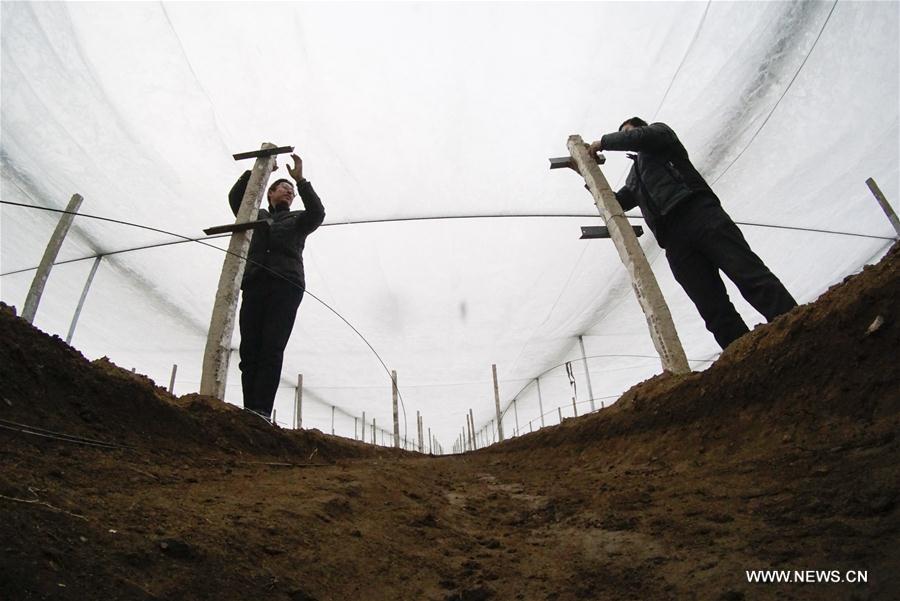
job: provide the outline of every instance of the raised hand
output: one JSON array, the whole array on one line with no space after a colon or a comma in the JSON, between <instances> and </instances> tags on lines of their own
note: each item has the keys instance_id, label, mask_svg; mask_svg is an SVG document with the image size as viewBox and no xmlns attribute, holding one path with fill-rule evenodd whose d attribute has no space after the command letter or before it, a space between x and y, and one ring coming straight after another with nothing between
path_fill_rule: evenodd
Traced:
<instances>
[{"instance_id":1,"label":"raised hand","mask_svg":"<svg viewBox=\"0 0 900 601\"><path fill-rule=\"evenodd\" d=\"M303 179L302 170L302 159L296 154L292 154L291 157L293 159L294 163L293 167L287 165L286 167L289 173L294 180L299 183Z\"/></svg>"}]
</instances>

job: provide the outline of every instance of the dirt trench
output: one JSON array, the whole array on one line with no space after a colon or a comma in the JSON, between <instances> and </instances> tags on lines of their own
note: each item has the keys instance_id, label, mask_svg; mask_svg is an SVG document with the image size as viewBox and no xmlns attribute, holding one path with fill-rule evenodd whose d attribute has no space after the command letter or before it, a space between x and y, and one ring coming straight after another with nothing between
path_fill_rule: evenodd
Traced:
<instances>
[{"instance_id":1,"label":"dirt trench","mask_svg":"<svg viewBox=\"0 0 900 601\"><path fill-rule=\"evenodd\" d=\"M292 432L273 428L235 408L194 394L175 399L153 383L102 360L90 363L58 339L35 330L5 308L0 316L0 599L272 599L276 600L417 599L441 601L687 599L725 601L766 599L887 600L900 598L900 439L900 378L898 372L900 253L896 247L885 259L804 306L739 340L707 371L682 377L659 376L634 387L610 408L472 454L432 457L368 446L315 431ZM868 582L749 583L747 570L820 571L830 578L864 571Z\"/></svg>"}]
</instances>

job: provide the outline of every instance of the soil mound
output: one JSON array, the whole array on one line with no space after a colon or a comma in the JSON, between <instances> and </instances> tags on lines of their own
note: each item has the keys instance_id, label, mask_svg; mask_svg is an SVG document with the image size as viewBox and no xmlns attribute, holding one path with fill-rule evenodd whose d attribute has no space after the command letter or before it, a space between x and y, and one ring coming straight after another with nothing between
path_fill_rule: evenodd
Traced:
<instances>
[{"instance_id":1,"label":"soil mound","mask_svg":"<svg viewBox=\"0 0 900 601\"><path fill-rule=\"evenodd\" d=\"M634 386L608 409L490 447L494 453L545 447L603 445L604 439L650 433L656 436L688 426L706 438L713 432L743 440L754 438L763 439L761 444L807 436L824 443L831 432L821 429L824 421L853 423L855 428L871 429L879 420L900 414L900 362L897 351L900 346L900 245L896 245L882 261L832 287L815 302L801 306L737 340L708 370L683 376L661 375ZM702 445L680 446L690 453Z\"/></svg>"},{"instance_id":2,"label":"soil mound","mask_svg":"<svg viewBox=\"0 0 900 601\"><path fill-rule=\"evenodd\" d=\"M106 357L90 362L58 337L45 334L16 316L14 309L0 303L0 381L2 385L1 424L13 428L27 426L50 435L55 432L115 447L139 448L165 454L191 454L214 451L236 456L247 454L302 461L315 457L319 461L387 453L388 451L341 438L326 436L317 430L290 431L271 426L257 416L214 398L193 394L177 398L145 376L118 367Z\"/></svg>"}]
</instances>

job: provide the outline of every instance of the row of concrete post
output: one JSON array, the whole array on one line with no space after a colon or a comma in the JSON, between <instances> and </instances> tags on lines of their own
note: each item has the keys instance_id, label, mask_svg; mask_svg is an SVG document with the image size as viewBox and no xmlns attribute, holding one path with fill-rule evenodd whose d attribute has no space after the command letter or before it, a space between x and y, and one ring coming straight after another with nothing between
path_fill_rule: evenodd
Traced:
<instances>
[{"instance_id":1,"label":"row of concrete post","mask_svg":"<svg viewBox=\"0 0 900 601\"><path fill-rule=\"evenodd\" d=\"M28 294L22 315L28 322L33 322L49 274L68 231L84 199L76 193L71 199L50 240ZM66 342L71 342L79 316L102 257L97 255L93 264L80 298L67 335ZM398 405L399 390L396 370L391 371L392 378L393 440L395 449L401 447ZM492 371L496 419L500 441L504 441L504 435L496 364L492 364ZM295 397L294 418L293 428L298 429L302 428L302 401L303 375L298 375ZM418 451L422 453L425 449L422 416L417 412ZM470 432L468 448L475 448L478 444L474 432L471 410L468 418L470 425ZM174 387L177 365L173 365L169 386L170 393L174 393ZM429 429L428 444L430 452L436 446ZM583 339L579 336L586 373L587 361L584 352ZM228 275L239 281L242 269ZM332 422L331 433L335 434L334 421L335 407L332 407ZM593 398L589 373L588 384L590 397ZM224 396L224 385L221 390L217 389L218 396ZM376 443L373 423L372 443ZM242 245L238 245L236 252L243 250ZM516 429L518 432L518 418L516 412ZM244 243L249 246L249 234ZM233 322L229 328L233 332ZM234 302L236 308L236 296Z\"/></svg>"},{"instance_id":2,"label":"row of concrete post","mask_svg":"<svg viewBox=\"0 0 900 601\"><path fill-rule=\"evenodd\" d=\"M604 177L579 136L570 136L568 145L573 163L585 179L620 254L634 279L634 288L651 328L651 336L663 362L664 369L680 373L689 369L666 307L646 260ZM245 265L244 257L249 247L252 229L232 233L218 286L204 355L200 394L224 398L234 325L239 293L239 285ZM254 220L262 198L264 189L275 163L275 155L286 150L264 142L259 153L250 153L257 157L235 222L241 223ZM77 194L70 202L78 204L64 215L42 261L43 269L38 270L24 313L29 322L33 319L44 283L67 230L82 199ZM504 440L503 422L500 407L496 365L492 365L497 432L500 442ZM394 432L394 446L400 445L397 403L398 392L396 372L392 372ZM302 427L300 405L302 397L302 377L299 377L295 404L295 427ZM468 416L468 449L478 445L471 409ZM424 450L421 416L417 412L417 426L420 451ZM590 380L588 375L589 396L593 398ZM375 443L375 425L373 419L372 439ZM332 433L334 412L332 407ZM583 340L579 339L584 353ZM91 276L99 262L98 258Z\"/></svg>"},{"instance_id":3,"label":"row of concrete post","mask_svg":"<svg viewBox=\"0 0 900 601\"><path fill-rule=\"evenodd\" d=\"M647 319L651 337L662 362L663 369L675 373L686 373L690 369L666 304L640 245L597 162L580 136L572 135L567 142L572 166L583 176L622 260L631 276L634 291ZM232 234L218 285L203 361L200 393L224 399L228 368L240 283L253 230L243 230ZM79 194L74 194L58 223L38 267L24 304L22 318L33 323L50 271L83 199ZM274 144L263 143L260 152L250 154L257 157L235 223L245 223L255 219L268 180L275 162L275 155L293 149L277 148ZM476 432L471 408L466 418L466 425L454 446L455 451L472 450L487 443L484 428ZM70 325L65 342L71 342L79 316L102 258L99 254L94 261ZM492 365L496 417L489 422L492 438L494 422L498 441L504 441L503 415L500 408L499 388L496 365ZM900 237L900 220L873 179L869 178L866 183ZM396 371L392 371L393 425L393 445L400 448L398 405L399 392ZM294 428L302 428L302 375L299 375L295 398ZM579 336L592 412L596 409L583 338ZM418 451L424 452L424 428L421 414L417 412ZM537 385L541 427L544 419L539 377ZM169 389L173 393L177 366L173 366ZM376 423L372 419L371 441L376 444ZM429 453L437 446L429 431ZM518 434L518 416L515 398L512 402ZM332 407L332 435L334 431L334 407ZM577 408L573 394L573 409L577 416ZM361 430L366 428L365 413ZM562 410L558 407L559 417L562 422Z\"/></svg>"},{"instance_id":4,"label":"row of concrete post","mask_svg":"<svg viewBox=\"0 0 900 601\"><path fill-rule=\"evenodd\" d=\"M495 420L491 419L480 429L472 433L472 409L466 415L466 425L457 437L453 446L453 453L460 453L481 448L498 441L498 431L495 427ZM545 427L545 414L542 408L542 399L539 399L539 417L527 422L528 432L534 432L534 422L540 421L540 428ZM511 404L514 410L516 427L513 436L521 436L521 430L519 425L517 409L517 402L515 398ZM556 408L559 424L566 419L563 415L561 406ZM593 398L580 403L590 403L592 408L590 412L597 411ZM600 401L600 409L605 409L605 403ZM579 416L576 408L575 417ZM534 381L539 384L539 378Z\"/></svg>"},{"instance_id":5,"label":"row of concrete post","mask_svg":"<svg viewBox=\"0 0 900 601\"><path fill-rule=\"evenodd\" d=\"M490 433L490 442L502 442L505 438L503 424L503 418L506 412L500 412L499 389L496 364L492 366L496 420L492 419L479 430L475 430L473 411L471 407L465 416L466 424L457 438L453 447L453 451L458 453L477 449L489 444L486 433ZM579 335L579 343L583 361L589 396L590 412L596 411L596 406L583 338ZM540 426L545 427L545 417L540 377L534 379L537 392ZM518 399L514 397L506 411L512 406L515 425L515 435L519 435L520 430L517 406ZM576 398L572 396L573 413L577 418L578 412ZM562 406L557 408L559 424L563 421ZM529 431L532 431L533 420L528 422ZM601 408L605 408L605 404L601 401Z\"/></svg>"},{"instance_id":6,"label":"row of concrete post","mask_svg":"<svg viewBox=\"0 0 900 601\"><path fill-rule=\"evenodd\" d=\"M474 429L474 421L471 408L466 418L466 426L453 447L458 452L465 450L475 450L479 445L478 434ZM492 374L496 419L489 422L491 432L493 437L493 424L496 423L498 441L502 443L505 439L503 423L504 412L501 412L499 386L496 364L492 364ZM591 412L595 410L592 384L583 340L583 336L578 336L588 387L589 396L591 407ZM540 385L540 378L536 378L540 414L542 427L544 426L543 413L543 406ZM519 431L518 416L516 404L518 400L514 398L511 403L515 417L516 433ZM575 404L575 399L573 395L573 408ZM477 432L480 432L488 427L486 426Z\"/></svg>"}]
</instances>

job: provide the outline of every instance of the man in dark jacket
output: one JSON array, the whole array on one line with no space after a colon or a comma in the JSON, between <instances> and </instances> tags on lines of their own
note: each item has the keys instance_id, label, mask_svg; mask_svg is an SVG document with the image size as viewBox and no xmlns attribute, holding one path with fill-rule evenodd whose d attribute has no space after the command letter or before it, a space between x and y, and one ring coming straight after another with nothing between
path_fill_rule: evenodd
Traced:
<instances>
[{"instance_id":1,"label":"man in dark jacket","mask_svg":"<svg viewBox=\"0 0 900 601\"><path fill-rule=\"evenodd\" d=\"M241 286L243 292L239 320L241 335L240 351L244 407L270 419L280 377L284 350L291 334L297 311L305 290L305 279L302 255L307 236L323 222L325 213L322 203L309 181L302 176L302 160L294 153L294 166L286 168L296 183L306 211L289 211L295 196L293 183L287 179L278 179L268 189L268 209L259 209L258 219L270 219L272 224L255 229L253 233ZM251 173L247 170L238 180L228 194L232 211L237 215Z\"/></svg>"},{"instance_id":2,"label":"man in dark jacket","mask_svg":"<svg viewBox=\"0 0 900 601\"><path fill-rule=\"evenodd\" d=\"M628 156L634 162L624 186L615 195L624 211L639 206L646 221L666 255L674 276L694 303L710 331L723 349L749 330L730 300L718 270L723 272L734 282L745 299L769 321L797 306L793 297L750 248L739 229L723 209L718 198L690 161L687 152L672 129L663 123L649 124L635 117L624 122L617 132L604 135L599 142L591 144L591 151L632 151Z\"/></svg>"}]
</instances>

